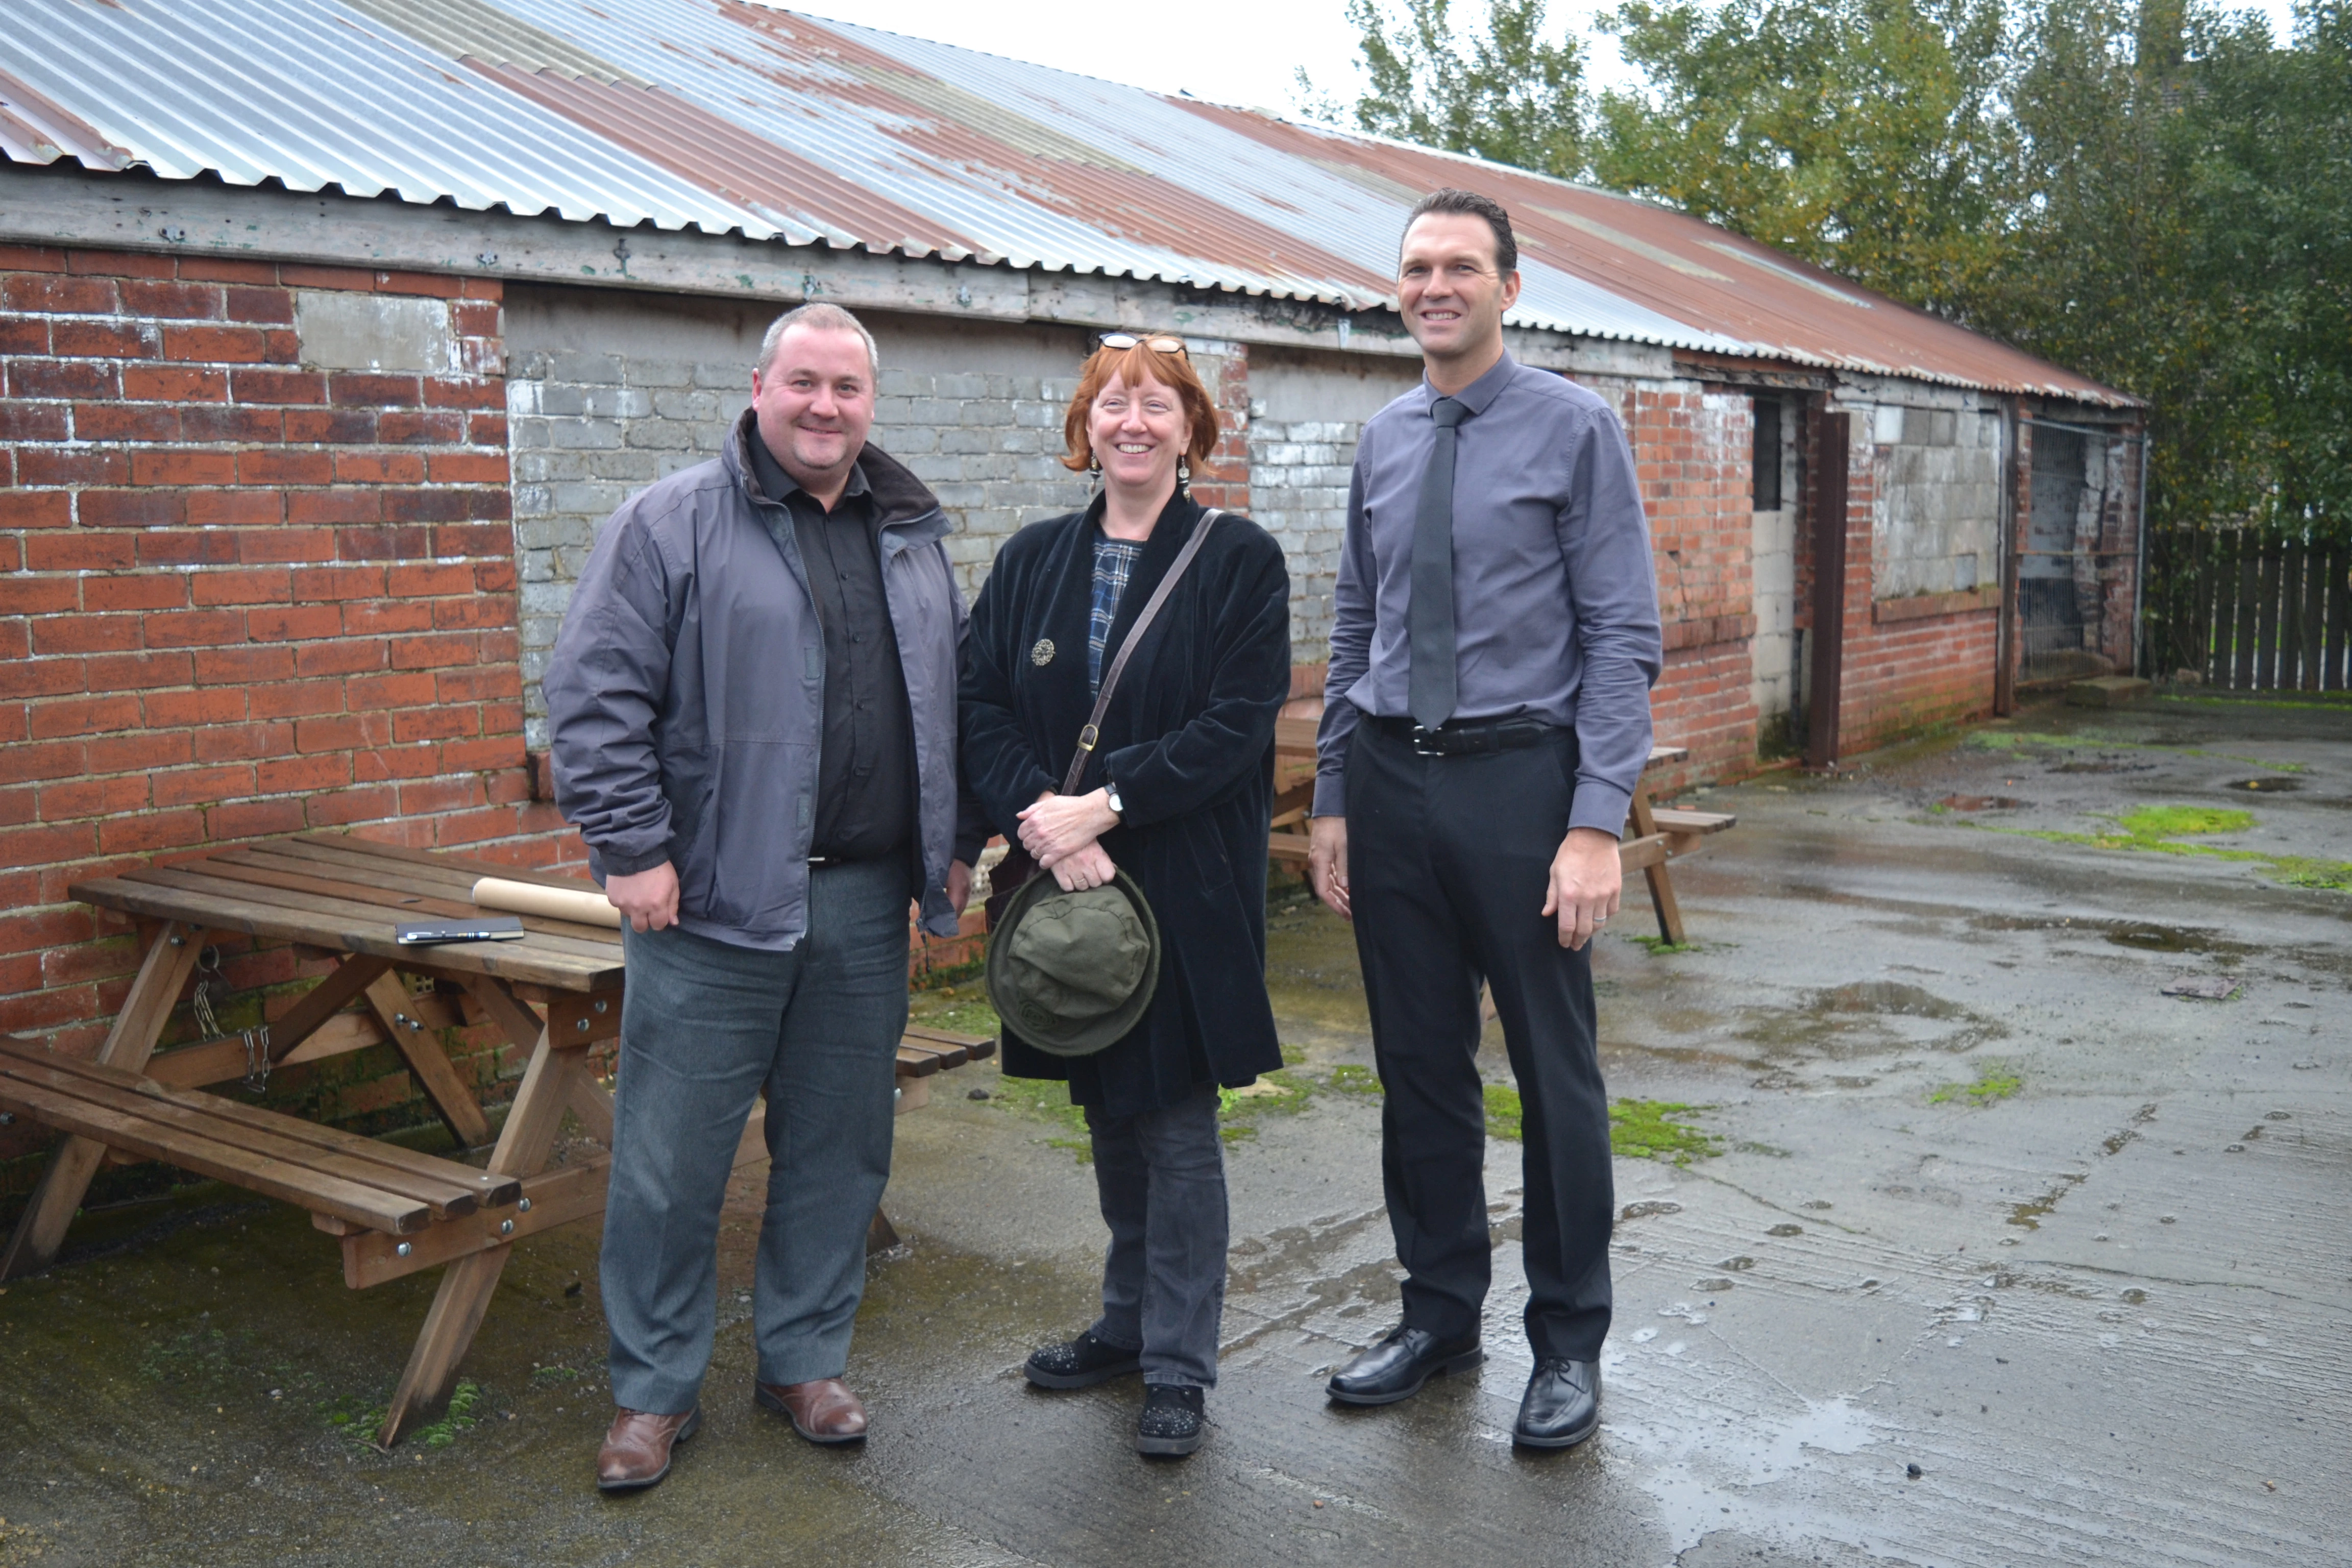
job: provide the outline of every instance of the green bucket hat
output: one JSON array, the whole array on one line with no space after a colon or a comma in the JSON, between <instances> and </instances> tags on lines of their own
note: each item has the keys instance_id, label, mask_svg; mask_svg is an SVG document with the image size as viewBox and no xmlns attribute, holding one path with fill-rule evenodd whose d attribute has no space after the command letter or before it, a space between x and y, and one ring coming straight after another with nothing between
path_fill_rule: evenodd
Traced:
<instances>
[{"instance_id":1,"label":"green bucket hat","mask_svg":"<svg viewBox=\"0 0 2352 1568\"><path fill-rule=\"evenodd\" d=\"M1160 944L1156 921L1139 885L1123 870L1108 885L1078 891L1063 891L1050 873L1038 873L1015 893L990 942L983 978L990 1000L1005 1025L1024 1042L1053 1056L1079 1058L1103 1049L1134 1027L1152 1000L1160 966Z\"/></svg>"}]
</instances>

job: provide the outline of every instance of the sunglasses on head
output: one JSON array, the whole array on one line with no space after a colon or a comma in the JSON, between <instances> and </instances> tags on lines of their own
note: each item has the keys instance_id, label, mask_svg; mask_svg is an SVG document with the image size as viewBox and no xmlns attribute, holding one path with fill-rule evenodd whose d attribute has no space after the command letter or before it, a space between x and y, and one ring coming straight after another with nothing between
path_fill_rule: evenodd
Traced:
<instances>
[{"instance_id":1,"label":"sunglasses on head","mask_svg":"<svg viewBox=\"0 0 2352 1568\"><path fill-rule=\"evenodd\" d=\"M1097 342L1100 347L1118 351L1129 350L1139 346L1148 348L1157 353L1188 357L1183 341L1174 336L1160 334L1140 336L1122 331L1109 331L1099 334Z\"/></svg>"}]
</instances>

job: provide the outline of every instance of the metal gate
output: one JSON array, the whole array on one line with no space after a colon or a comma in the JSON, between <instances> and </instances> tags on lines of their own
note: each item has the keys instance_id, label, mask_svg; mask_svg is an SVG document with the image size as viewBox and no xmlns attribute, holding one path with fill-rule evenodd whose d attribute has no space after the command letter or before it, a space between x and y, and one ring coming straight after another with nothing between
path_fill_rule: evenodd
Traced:
<instances>
[{"instance_id":1,"label":"metal gate","mask_svg":"<svg viewBox=\"0 0 2352 1568\"><path fill-rule=\"evenodd\" d=\"M2050 683L2129 671L2134 668L2138 569L2139 436L2027 419L2032 432L2030 505L2024 545L2018 555L2020 682Z\"/></svg>"}]
</instances>

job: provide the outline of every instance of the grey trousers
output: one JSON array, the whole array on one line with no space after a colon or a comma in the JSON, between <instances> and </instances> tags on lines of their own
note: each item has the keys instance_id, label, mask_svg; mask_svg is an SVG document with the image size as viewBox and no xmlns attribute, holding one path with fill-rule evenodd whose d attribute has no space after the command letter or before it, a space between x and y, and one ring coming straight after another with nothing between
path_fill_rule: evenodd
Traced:
<instances>
[{"instance_id":1,"label":"grey trousers","mask_svg":"<svg viewBox=\"0 0 2352 1568\"><path fill-rule=\"evenodd\" d=\"M626 970L614 1152L600 1274L610 1337L609 1369L614 1403L628 1409L675 1415L694 1408L711 1352L716 1316L716 1244L721 1206L742 1130L755 1100L764 1094L771 1168L756 1264L754 1318L760 1382L788 1384L842 1375L864 1285L865 1236L888 1177L893 1131L896 1048L906 1022L909 868L897 857L812 870L808 935L788 953L739 948L676 930L624 933Z\"/></svg>"},{"instance_id":2,"label":"grey trousers","mask_svg":"<svg viewBox=\"0 0 2352 1568\"><path fill-rule=\"evenodd\" d=\"M1102 1291L1103 1313L1090 1331L1107 1344L1138 1350L1146 1384L1211 1388L1214 1387L1228 1247L1228 1209L1215 1085L1206 1085L1182 1104L1131 1117L1114 1118L1087 1108L1101 1214L1111 1230Z\"/></svg>"}]
</instances>

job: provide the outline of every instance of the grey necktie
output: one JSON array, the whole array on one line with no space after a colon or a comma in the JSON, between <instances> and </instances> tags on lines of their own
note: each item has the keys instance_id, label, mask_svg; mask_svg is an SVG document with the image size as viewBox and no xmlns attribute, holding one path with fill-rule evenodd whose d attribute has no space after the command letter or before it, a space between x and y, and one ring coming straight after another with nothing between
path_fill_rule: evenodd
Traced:
<instances>
[{"instance_id":1,"label":"grey necktie","mask_svg":"<svg viewBox=\"0 0 2352 1568\"><path fill-rule=\"evenodd\" d=\"M1435 730L1454 713L1457 701L1456 633L1453 561L1453 501L1458 424L1470 413L1465 405L1452 397L1439 397L1430 405L1436 437L1418 496L1409 602L1409 704L1412 718L1423 729Z\"/></svg>"}]
</instances>

